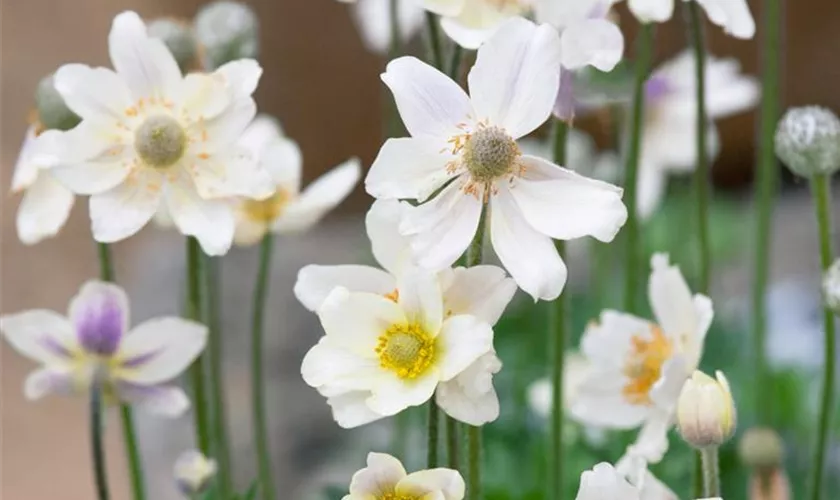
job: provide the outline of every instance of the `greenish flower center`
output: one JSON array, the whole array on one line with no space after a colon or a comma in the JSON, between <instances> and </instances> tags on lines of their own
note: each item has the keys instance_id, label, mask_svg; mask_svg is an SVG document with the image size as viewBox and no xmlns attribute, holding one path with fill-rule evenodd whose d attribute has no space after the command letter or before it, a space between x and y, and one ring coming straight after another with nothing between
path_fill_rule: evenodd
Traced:
<instances>
[{"instance_id":1,"label":"greenish flower center","mask_svg":"<svg viewBox=\"0 0 840 500\"><path fill-rule=\"evenodd\" d=\"M503 129L496 127L485 127L477 130L471 134L464 145L463 160L469 172L474 180L480 182L490 182L501 176L511 172L516 163L516 159L521 153L515 141Z\"/></svg>"},{"instance_id":2,"label":"greenish flower center","mask_svg":"<svg viewBox=\"0 0 840 500\"><path fill-rule=\"evenodd\" d=\"M172 165L182 158L187 146L187 137L183 128L174 118L164 115L156 115L148 118L135 132L135 148L139 156L147 165L158 168L164 168Z\"/></svg>"}]
</instances>

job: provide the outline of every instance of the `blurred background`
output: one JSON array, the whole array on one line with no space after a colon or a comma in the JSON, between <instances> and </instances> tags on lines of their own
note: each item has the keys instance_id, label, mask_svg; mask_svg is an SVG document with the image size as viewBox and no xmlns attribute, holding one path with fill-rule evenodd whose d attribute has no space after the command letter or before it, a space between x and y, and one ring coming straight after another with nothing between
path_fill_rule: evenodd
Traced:
<instances>
[{"instance_id":1,"label":"blurred background","mask_svg":"<svg viewBox=\"0 0 840 500\"><path fill-rule=\"evenodd\" d=\"M34 103L34 88L40 79L67 61L108 66L106 38L113 15L130 8L147 19L165 16L191 18L203 2L195 0L3 0L0 15L0 158L2 162L2 235L0 267L1 313L37 307L62 310L83 281L97 275L85 203L78 201L70 221L58 237L28 248L15 235L14 220L19 197L8 192L12 170ZM304 183L351 156L358 156L369 166L381 143L384 89L378 78L386 60L364 48L348 7L334 0L246 1L259 14L263 76L256 97L260 110L279 117L287 134L300 143L304 156ZM306 498L327 484L346 485L351 472L362 466L364 452L387 444L388 423L343 433L333 422L324 400L300 380L300 359L321 334L316 318L296 302L291 292L297 270L307 263L361 263L371 261L361 219L370 200L359 187L350 199L313 231L277 242L268 323L269 404L277 480L283 498ZM76 400L52 398L33 404L23 401L22 382L32 365L2 344L0 364L0 498L11 500L86 500L92 497L85 405ZM774 214L769 350L775 368L813 374L821 355L817 284L818 267L812 209L805 184L786 177ZM713 295L721 315L731 317L729 333L749 345L744 312L748 307L752 227L751 190L755 152L755 112L748 112L718 123L723 149L713 168L716 193L716 245L726 257L717 264ZM785 14L783 107L817 103L840 111L838 48L840 44L840 3L830 0L790 2ZM229 410L239 484L247 484L253 472L248 397L247 335L250 294L256 266L256 249L234 249L223 261L223 309ZM130 293L134 323L155 315L177 313L182 286L183 238L149 226L137 236L114 246L118 280ZM138 414L152 500L177 498L169 481L172 461L192 441L187 417L176 423ZM708 25L708 45L714 55L738 57L746 74L758 74L758 40L738 41ZM129 498L116 413L108 423L110 473L116 500ZM657 33L657 61L662 61L685 48L684 22L677 16ZM601 123L594 117L574 124L592 133L600 145L608 142ZM587 290L587 274L571 272L573 290ZM669 231L668 220L651 223L654 238ZM523 299L516 303L520 316L539 311ZM762 17L762 1L749 2L757 21ZM632 56L632 30L628 30L627 54ZM585 264L585 248L571 257ZM422 54L419 40L409 48ZM835 444L834 471L840 460ZM802 397L811 400L811 388Z\"/></svg>"}]
</instances>

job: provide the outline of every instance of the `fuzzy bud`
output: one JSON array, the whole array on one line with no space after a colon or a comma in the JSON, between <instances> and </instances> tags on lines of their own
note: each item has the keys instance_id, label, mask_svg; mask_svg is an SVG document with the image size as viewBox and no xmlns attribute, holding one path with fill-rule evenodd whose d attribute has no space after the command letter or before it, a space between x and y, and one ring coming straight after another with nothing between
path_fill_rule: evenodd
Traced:
<instances>
[{"instance_id":1,"label":"fuzzy bud","mask_svg":"<svg viewBox=\"0 0 840 500\"><path fill-rule=\"evenodd\" d=\"M816 106L808 106L789 109L778 124L775 137L775 149L777 155L793 173L805 177L811 177L815 175L829 175L840 169L840 119L831 111L825 108Z\"/></svg>"},{"instance_id":2,"label":"fuzzy bud","mask_svg":"<svg viewBox=\"0 0 840 500\"><path fill-rule=\"evenodd\" d=\"M186 73L193 69L197 69L197 60L198 52L197 43L191 27L186 23L175 19L165 18L161 18L150 23L147 28L149 36L157 38L163 41L176 60L182 72Z\"/></svg>"},{"instance_id":3,"label":"fuzzy bud","mask_svg":"<svg viewBox=\"0 0 840 500\"><path fill-rule=\"evenodd\" d=\"M822 288L824 302L827 308L831 309L835 314L840 315L840 259L837 259L824 274Z\"/></svg>"},{"instance_id":4,"label":"fuzzy bud","mask_svg":"<svg viewBox=\"0 0 840 500\"><path fill-rule=\"evenodd\" d=\"M204 49L204 62L206 69L213 70L228 62L244 58L256 58L258 51L258 31L259 26L257 17L249 7L241 3L232 1L217 1L206 6L200 10L195 19L195 35L199 43Z\"/></svg>"},{"instance_id":5,"label":"fuzzy bud","mask_svg":"<svg viewBox=\"0 0 840 500\"><path fill-rule=\"evenodd\" d=\"M66 104L63 98L55 88L53 75L49 75L41 80L37 87L35 98L39 121L45 129L56 129L64 131L74 128L81 120Z\"/></svg>"},{"instance_id":6,"label":"fuzzy bud","mask_svg":"<svg viewBox=\"0 0 840 500\"><path fill-rule=\"evenodd\" d=\"M773 430L769 428L757 427L746 430L738 444L738 451L742 461L746 466L762 470L768 470L781 466L784 458L784 446L781 437Z\"/></svg>"},{"instance_id":7,"label":"fuzzy bud","mask_svg":"<svg viewBox=\"0 0 840 500\"><path fill-rule=\"evenodd\" d=\"M177 460L174 466L174 478L179 489L185 496L192 497L202 494L206 490L217 471L217 465L215 460L207 458L198 451L191 450L183 453Z\"/></svg>"},{"instance_id":8,"label":"fuzzy bud","mask_svg":"<svg viewBox=\"0 0 840 500\"><path fill-rule=\"evenodd\" d=\"M716 372L716 380L699 371L695 371L685 383L677 403L677 424L680 434L685 441L695 448L700 449L720 446L734 435L737 420L735 405L726 378L720 371Z\"/></svg>"}]
</instances>

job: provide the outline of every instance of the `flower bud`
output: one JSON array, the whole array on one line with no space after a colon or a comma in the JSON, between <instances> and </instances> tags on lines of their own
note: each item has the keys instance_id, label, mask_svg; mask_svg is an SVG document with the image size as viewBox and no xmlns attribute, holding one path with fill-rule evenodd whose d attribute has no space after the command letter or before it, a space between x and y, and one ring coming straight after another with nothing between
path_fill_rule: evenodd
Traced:
<instances>
[{"instance_id":1,"label":"flower bud","mask_svg":"<svg viewBox=\"0 0 840 500\"><path fill-rule=\"evenodd\" d=\"M840 119L828 109L816 105L789 109L778 124L775 139L776 154L792 172L804 177L824 174L829 175L840 169Z\"/></svg>"},{"instance_id":2,"label":"flower bud","mask_svg":"<svg viewBox=\"0 0 840 500\"><path fill-rule=\"evenodd\" d=\"M181 454L174 466L174 475L176 483L180 491L186 496L191 497L202 494L208 487L217 470L217 465L215 460L206 458L202 453L194 450L190 450Z\"/></svg>"},{"instance_id":3,"label":"flower bud","mask_svg":"<svg viewBox=\"0 0 840 500\"><path fill-rule=\"evenodd\" d=\"M256 58L258 50L258 21L256 16L250 8L242 3L231 1L217 1L206 6L200 10L195 19L195 35L199 43L204 49L204 62L206 69L213 70L228 62L243 58Z\"/></svg>"},{"instance_id":4,"label":"flower bud","mask_svg":"<svg viewBox=\"0 0 840 500\"><path fill-rule=\"evenodd\" d=\"M836 314L840 316L840 259L837 259L824 274L822 289L824 304Z\"/></svg>"},{"instance_id":5,"label":"flower bud","mask_svg":"<svg viewBox=\"0 0 840 500\"><path fill-rule=\"evenodd\" d=\"M719 446L728 440L734 433L736 426L736 411L727 380L720 371L716 372L716 380L699 371L695 371L691 377L685 382L677 404L677 425L682 438L693 447L700 449Z\"/></svg>"},{"instance_id":6,"label":"flower bud","mask_svg":"<svg viewBox=\"0 0 840 500\"><path fill-rule=\"evenodd\" d=\"M179 67L184 74L191 70L197 69L197 58L198 52L197 43L191 27L188 24L175 19L165 18L161 18L150 23L147 28L149 36L162 40L177 61Z\"/></svg>"},{"instance_id":7,"label":"flower bud","mask_svg":"<svg viewBox=\"0 0 840 500\"><path fill-rule=\"evenodd\" d=\"M66 104L63 98L55 88L53 75L49 75L41 80L38 85L36 91L35 98L39 121L45 129L56 129L65 131L74 128L80 121L80 117L73 112Z\"/></svg>"},{"instance_id":8,"label":"flower bud","mask_svg":"<svg viewBox=\"0 0 840 500\"><path fill-rule=\"evenodd\" d=\"M762 470L768 470L781 466L784 458L784 448L782 440L778 434L770 428L756 427L747 430L743 435L738 444L738 451L742 461L746 466Z\"/></svg>"}]
</instances>

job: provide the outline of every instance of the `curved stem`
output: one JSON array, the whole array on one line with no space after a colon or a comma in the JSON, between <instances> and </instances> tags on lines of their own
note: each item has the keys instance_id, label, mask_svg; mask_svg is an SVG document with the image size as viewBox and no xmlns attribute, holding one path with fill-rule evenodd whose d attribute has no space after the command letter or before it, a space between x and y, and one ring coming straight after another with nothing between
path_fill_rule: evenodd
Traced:
<instances>
[{"instance_id":1,"label":"curved stem","mask_svg":"<svg viewBox=\"0 0 840 500\"><path fill-rule=\"evenodd\" d=\"M202 354L195 360L190 368L196 436L196 440L200 451L206 456L210 456L210 446L211 430L207 410L207 396L204 377L205 354ZM193 237L188 237L186 251L187 257L186 261L187 271L187 297L185 311L185 318L198 322L202 322L201 311L202 307L201 258L202 253L197 240Z\"/></svg>"},{"instance_id":2,"label":"curved stem","mask_svg":"<svg viewBox=\"0 0 840 500\"><path fill-rule=\"evenodd\" d=\"M652 25L646 24L641 26L637 39L635 79L630 127L630 140L627 151L625 180L624 184L625 194L625 202L628 209L628 218L624 228L626 236L624 310L629 313L634 313L636 309L636 297L639 287L639 245L638 222L636 210L637 200L637 186L638 168L643 127L645 84L648 75L651 62L654 29Z\"/></svg>"},{"instance_id":3,"label":"curved stem","mask_svg":"<svg viewBox=\"0 0 840 500\"><path fill-rule=\"evenodd\" d=\"M824 378L820 409L817 446L816 446L811 488L812 492L811 499L817 500L821 498L824 468L827 450L829 443L829 430L833 408L836 348L834 316L832 311L828 307L824 307L823 312L824 330L825 334L824 343ZM831 234L831 207L830 184L828 176L824 175L817 175L811 181L811 185L815 206L819 237L821 270L825 272L831 265L832 261Z\"/></svg>"},{"instance_id":4,"label":"curved stem","mask_svg":"<svg viewBox=\"0 0 840 500\"><path fill-rule=\"evenodd\" d=\"M428 411L427 432L427 466L429 469L438 467L439 463L439 408L433 396L429 401Z\"/></svg>"},{"instance_id":5,"label":"curved stem","mask_svg":"<svg viewBox=\"0 0 840 500\"><path fill-rule=\"evenodd\" d=\"M460 466L460 447L459 424L457 420L447 415L445 419L446 425L447 458L447 465L450 469L459 470Z\"/></svg>"},{"instance_id":6,"label":"curved stem","mask_svg":"<svg viewBox=\"0 0 840 500\"><path fill-rule=\"evenodd\" d=\"M720 488L718 447L710 447L700 451L702 461L703 489L703 495L707 498L720 497Z\"/></svg>"},{"instance_id":7,"label":"curved stem","mask_svg":"<svg viewBox=\"0 0 840 500\"><path fill-rule=\"evenodd\" d=\"M105 455L103 439L102 396L99 386L95 383L91 389L90 406L90 427L91 447L94 473L94 477L98 500L109 500L110 496L108 486Z\"/></svg>"},{"instance_id":8,"label":"curved stem","mask_svg":"<svg viewBox=\"0 0 840 500\"><path fill-rule=\"evenodd\" d=\"M443 59L441 39L437 16L427 10L425 14L428 34L428 41L430 56L430 61L433 66L439 70L443 70Z\"/></svg>"},{"instance_id":9,"label":"curved stem","mask_svg":"<svg viewBox=\"0 0 840 500\"><path fill-rule=\"evenodd\" d=\"M265 404L265 386L263 364L263 347L264 311L268 293L268 281L271 271L271 262L273 254L273 234L268 233L263 238L260 248L258 273L252 300L253 308L251 340L252 400L252 414L257 454L259 482L263 500L273 500L276 496L276 491L273 479L268 429Z\"/></svg>"}]
</instances>

